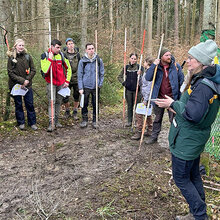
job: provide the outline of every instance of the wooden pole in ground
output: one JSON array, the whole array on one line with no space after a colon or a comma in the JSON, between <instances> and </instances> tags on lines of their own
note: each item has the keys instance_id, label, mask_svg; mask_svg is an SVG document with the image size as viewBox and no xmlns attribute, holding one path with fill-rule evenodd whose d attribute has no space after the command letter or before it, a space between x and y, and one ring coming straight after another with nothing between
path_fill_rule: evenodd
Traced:
<instances>
[{"instance_id":1,"label":"wooden pole in ground","mask_svg":"<svg viewBox=\"0 0 220 220\"><path fill-rule=\"evenodd\" d=\"M98 60L96 57L96 125L98 128L98 116L99 108L98 110L99 105L98 100L99 102L98 97ZM97 30L95 30L95 41L96 51L96 55L98 55L97 39Z\"/></svg>"},{"instance_id":2,"label":"wooden pole in ground","mask_svg":"<svg viewBox=\"0 0 220 220\"><path fill-rule=\"evenodd\" d=\"M134 130L135 118L135 112L137 100L138 90L139 88L140 74L138 74L136 89L135 100L133 108L133 115L132 126L132 130ZM142 70L141 69L142 60L143 56L143 51L144 47L145 37L146 30L144 30L143 37L141 52L140 60L139 69L138 71Z\"/></svg>"},{"instance_id":3,"label":"wooden pole in ground","mask_svg":"<svg viewBox=\"0 0 220 220\"><path fill-rule=\"evenodd\" d=\"M127 28L125 28L125 32L124 47L124 74L123 78L124 77L123 79L125 83L126 77L126 49L127 33ZM125 102L126 104L125 93L126 89L124 85L123 94L123 128L125 125Z\"/></svg>"},{"instance_id":4,"label":"wooden pole in ground","mask_svg":"<svg viewBox=\"0 0 220 220\"><path fill-rule=\"evenodd\" d=\"M51 61L50 75L50 79L51 95L51 104L50 102L51 106L51 121L52 131L54 128L54 112L53 97L53 76L52 67L52 63ZM51 24L49 21L49 43L50 49L52 52L51 41Z\"/></svg>"},{"instance_id":5,"label":"wooden pole in ground","mask_svg":"<svg viewBox=\"0 0 220 220\"><path fill-rule=\"evenodd\" d=\"M146 112L144 120L144 124L143 125L141 137L140 141L139 150L141 149L142 141L143 143L143 138L145 130L147 117L150 104L154 85L157 71L158 66L157 64L154 70L154 73L151 87L150 94L148 100ZM162 46L163 42L164 34L162 34L160 45L158 53L157 59L159 59Z\"/></svg>"}]
</instances>

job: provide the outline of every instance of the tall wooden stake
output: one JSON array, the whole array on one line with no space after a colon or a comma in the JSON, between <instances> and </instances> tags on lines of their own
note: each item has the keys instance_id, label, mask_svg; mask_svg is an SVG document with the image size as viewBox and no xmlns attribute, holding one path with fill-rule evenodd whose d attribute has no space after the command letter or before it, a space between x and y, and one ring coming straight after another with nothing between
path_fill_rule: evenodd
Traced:
<instances>
[{"instance_id":1,"label":"tall wooden stake","mask_svg":"<svg viewBox=\"0 0 220 220\"><path fill-rule=\"evenodd\" d=\"M52 65L52 61L51 63L50 74L50 78L51 94L51 104L50 102L51 106L51 120L52 130L54 127L54 112L53 97L53 78ZM51 24L49 21L49 45L51 48ZM52 52L52 47L51 50Z\"/></svg>"},{"instance_id":2,"label":"tall wooden stake","mask_svg":"<svg viewBox=\"0 0 220 220\"><path fill-rule=\"evenodd\" d=\"M99 105L98 100L98 59L96 59L96 124L98 128L98 114L99 110L98 109ZM95 30L95 42L96 50L96 54L98 54L97 41L97 30Z\"/></svg>"},{"instance_id":3,"label":"tall wooden stake","mask_svg":"<svg viewBox=\"0 0 220 220\"><path fill-rule=\"evenodd\" d=\"M127 28L125 28L125 32L124 47L124 78L123 78L125 82L126 78L126 49L127 33ZM124 86L123 93L123 128L125 125L125 105L126 101L125 96L125 92L126 90Z\"/></svg>"},{"instance_id":4,"label":"tall wooden stake","mask_svg":"<svg viewBox=\"0 0 220 220\"><path fill-rule=\"evenodd\" d=\"M157 65L154 70L154 72L151 88L149 98L148 100L146 112L143 126L142 131L140 142L139 149L140 150L143 140L144 133L145 131L147 116L150 104L154 85L157 71L158 65ZM159 59L162 46L164 37L164 32L162 35L159 49L157 59Z\"/></svg>"},{"instance_id":5,"label":"tall wooden stake","mask_svg":"<svg viewBox=\"0 0 220 220\"><path fill-rule=\"evenodd\" d=\"M140 74L138 74L136 89L135 100L133 108L133 114L132 127L132 131L134 128L135 116L135 112L137 100L138 90L139 86ZM141 69L142 62L143 56L143 51L144 47L145 37L146 30L144 30L143 37L141 52L140 60L139 69L138 71L142 70Z\"/></svg>"}]
</instances>

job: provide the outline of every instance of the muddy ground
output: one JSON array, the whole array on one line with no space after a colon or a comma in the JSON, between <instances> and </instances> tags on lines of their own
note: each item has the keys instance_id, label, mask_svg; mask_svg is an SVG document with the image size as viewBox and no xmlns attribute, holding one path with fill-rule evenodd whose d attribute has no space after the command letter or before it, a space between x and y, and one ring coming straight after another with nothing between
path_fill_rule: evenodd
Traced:
<instances>
[{"instance_id":1,"label":"muddy ground","mask_svg":"<svg viewBox=\"0 0 220 220\"><path fill-rule=\"evenodd\" d=\"M79 122L69 121L60 121L66 126L51 133L46 132L46 125L41 125L38 131L34 132L29 129L21 132L12 124L13 129L9 132L1 134L0 161L0 220L23 219L30 219L95 220L101 219L146 220L152 220L157 219L162 220L175 219L176 214L186 214L188 210L185 202L179 191L170 179L171 175L169 173L171 165L167 139L168 122L164 123L159 142L148 147L144 142L139 152L139 141L131 140L131 129L122 127L121 114L109 113L101 117L98 130L94 130L90 124L86 129L79 129ZM217 193L212 193L214 198ZM216 202L212 203L216 208Z\"/></svg>"}]
</instances>

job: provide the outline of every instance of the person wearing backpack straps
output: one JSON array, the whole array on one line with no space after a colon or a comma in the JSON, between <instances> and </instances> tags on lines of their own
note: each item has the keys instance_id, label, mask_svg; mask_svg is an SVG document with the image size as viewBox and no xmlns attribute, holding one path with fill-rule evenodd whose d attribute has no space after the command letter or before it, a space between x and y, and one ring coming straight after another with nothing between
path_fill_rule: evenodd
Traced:
<instances>
[{"instance_id":1,"label":"person wearing backpack straps","mask_svg":"<svg viewBox=\"0 0 220 220\"><path fill-rule=\"evenodd\" d=\"M73 108L74 106L73 113L73 118L76 120L78 120L77 114L77 110L79 105L79 92L78 87L77 74L78 64L80 59L80 55L78 50L75 46L75 44L72 38L67 38L66 40L66 44L67 48L64 52L64 54L68 59L70 63L72 72L72 75L69 86L70 90L73 88L73 95L74 103ZM63 100L63 102L65 106L66 111L65 112L65 116L67 119L70 115L70 109L69 96L66 96Z\"/></svg>"},{"instance_id":2,"label":"person wearing backpack straps","mask_svg":"<svg viewBox=\"0 0 220 220\"><path fill-rule=\"evenodd\" d=\"M87 127L88 123L88 108L90 93L92 97L93 115L93 119L92 124L93 128L96 128L96 59L98 63L98 86L99 90L98 93L100 93L100 88L102 87L104 79L104 65L102 60L95 52L95 48L93 44L91 43L87 43L85 47L86 52L79 62L78 69L78 86L80 95L84 94L84 106L82 109L82 122L80 123L80 127L83 128Z\"/></svg>"},{"instance_id":3,"label":"person wearing backpack straps","mask_svg":"<svg viewBox=\"0 0 220 220\"><path fill-rule=\"evenodd\" d=\"M184 77L181 66L175 62L175 58L172 55L169 49L163 47L160 54L160 59L156 59L147 71L145 78L148 81L152 81L154 74L155 67L158 65L155 81L152 94L152 99L159 98L165 98L165 94L171 97L175 100L179 99L181 95L180 88L184 80ZM161 130L163 117L164 113L164 108L157 107L153 101L153 108L155 116L154 120L153 125L152 135L147 139L146 144L152 144L157 142L159 134ZM174 113L168 110L168 114L170 123L172 123L173 117L174 117Z\"/></svg>"},{"instance_id":4,"label":"person wearing backpack straps","mask_svg":"<svg viewBox=\"0 0 220 220\"><path fill-rule=\"evenodd\" d=\"M47 89L48 102L49 124L47 131L51 132L56 128L61 128L62 126L59 121L59 119L60 109L63 97L59 94L58 93L60 89L68 87L70 82L71 76L72 73L70 64L68 59L63 56L62 52L60 52L61 48L61 44L62 45L60 41L56 39L54 39L51 43L51 48L49 48L47 53L43 53L41 56L41 67L42 73L45 77L45 78L47 85L46 87ZM53 110L54 110L53 114L55 117L55 126L52 126L52 120L51 103L50 105L51 99L51 85L50 72L52 66L53 86Z\"/></svg>"},{"instance_id":5,"label":"person wearing backpack straps","mask_svg":"<svg viewBox=\"0 0 220 220\"><path fill-rule=\"evenodd\" d=\"M23 89L28 89L28 91L23 97L27 113L28 124L34 131L38 129L36 125L36 115L34 107L33 98L32 84L32 80L36 73L36 72L32 58L29 54L27 54L26 50L24 47L24 40L20 39L17 39L12 49L12 51L8 51L7 54L9 56L7 68L8 72L9 80L9 89L11 90L16 84L20 84ZM22 96L20 95L15 95L17 96L13 96L15 104L15 114L17 122L19 129L24 130L25 128L25 120L23 108L22 103Z\"/></svg>"}]
</instances>

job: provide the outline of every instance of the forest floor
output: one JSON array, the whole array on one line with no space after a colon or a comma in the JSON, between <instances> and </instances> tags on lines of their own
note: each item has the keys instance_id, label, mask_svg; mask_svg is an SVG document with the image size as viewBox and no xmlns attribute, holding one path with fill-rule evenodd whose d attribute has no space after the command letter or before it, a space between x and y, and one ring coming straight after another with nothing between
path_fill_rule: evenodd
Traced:
<instances>
[{"instance_id":1,"label":"forest floor","mask_svg":"<svg viewBox=\"0 0 220 220\"><path fill-rule=\"evenodd\" d=\"M102 112L98 129L93 129L91 125L84 129L79 129L79 121L67 120L60 120L65 126L51 133L46 132L47 123L39 123L39 130L35 132L28 128L24 131L19 131L15 126L14 121L9 124L11 131L7 130L5 124L1 124L0 168L0 220L20 219L81 220L115 219L132 220L167 220L174 219L177 214L187 214L188 210L187 204L172 180L170 175L171 163L167 139L169 124L166 118L158 142L148 147L144 142L139 152L139 141L131 140L131 128L123 128L122 124L121 115L106 108ZM220 197L218 192L206 189L208 212L211 219L220 219ZM220 164L215 161L213 167L218 168ZM219 182L210 177L211 181Z\"/></svg>"}]
</instances>

